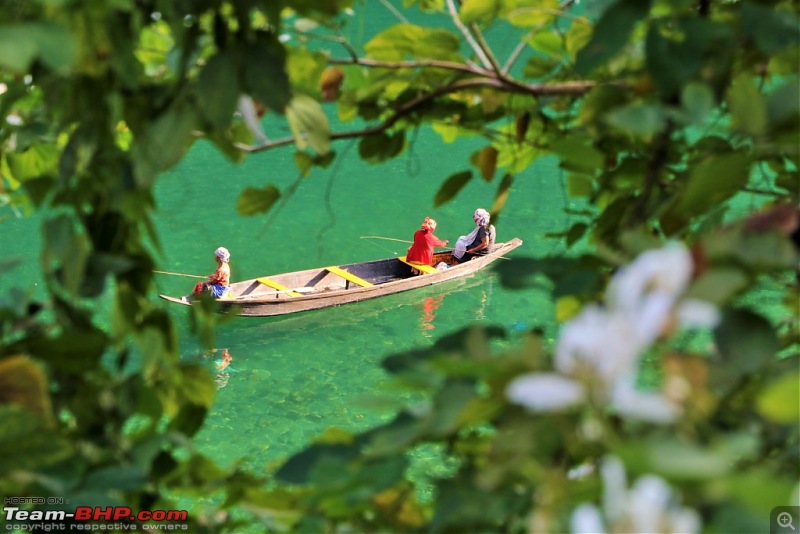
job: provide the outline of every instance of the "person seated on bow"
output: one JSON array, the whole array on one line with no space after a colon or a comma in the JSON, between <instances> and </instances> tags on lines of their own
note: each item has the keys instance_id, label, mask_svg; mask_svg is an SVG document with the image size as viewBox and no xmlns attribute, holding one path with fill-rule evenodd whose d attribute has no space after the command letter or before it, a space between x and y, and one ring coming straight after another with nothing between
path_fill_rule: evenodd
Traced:
<instances>
[{"instance_id":1,"label":"person seated on bow","mask_svg":"<svg viewBox=\"0 0 800 534\"><path fill-rule=\"evenodd\" d=\"M193 289L192 296L199 298L204 292L208 292L215 298L223 298L227 296L229 291L230 279L231 272L229 263L230 259L230 253L225 247L219 247L215 252L215 260L218 266L215 272L209 276L207 282L199 282Z\"/></svg>"},{"instance_id":2,"label":"person seated on bow","mask_svg":"<svg viewBox=\"0 0 800 534\"><path fill-rule=\"evenodd\" d=\"M421 226L420 230L415 232L412 246L409 248L406 260L409 262L413 262L432 266L434 249L436 247L445 247L450 242L447 240L441 240L433 233L437 226L436 221L430 217L426 217ZM412 274L420 274L420 271L412 268Z\"/></svg>"},{"instance_id":3,"label":"person seated on bow","mask_svg":"<svg viewBox=\"0 0 800 534\"><path fill-rule=\"evenodd\" d=\"M488 254L494 246L496 234L494 226L490 224L490 213L481 207L474 212L473 219L476 225L475 229L469 234L465 236L460 236L456 243L453 254L459 263L467 261L474 257Z\"/></svg>"}]
</instances>

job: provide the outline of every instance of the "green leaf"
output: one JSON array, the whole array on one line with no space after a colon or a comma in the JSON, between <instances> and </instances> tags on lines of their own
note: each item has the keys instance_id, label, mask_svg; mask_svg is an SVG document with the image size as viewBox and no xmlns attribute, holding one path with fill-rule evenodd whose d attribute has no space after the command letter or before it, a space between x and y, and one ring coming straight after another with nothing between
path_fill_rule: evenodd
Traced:
<instances>
[{"instance_id":1,"label":"green leaf","mask_svg":"<svg viewBox=\"0 0 800 534\"><path fill-rule=\"evenodd\" d=\"M487 182L492 180L496 171L498 151L493 146L488 146L472 154L469 161L480 171L481 175Z\"/></svg>"},{"instance_id":2,"label":"green leaf","mask_svg":"<svg viewBox=\"0 0 800 534\"><path fill-rule=\"evenodd\" d=\"M51 69L62 72L70 68L75 58L75 44L71 33L63 26L50 23L32 23L0 27L0 66L13 72L20 73L27 73L32 62L38 57Z\"/></svg>"},{"instance_id":3,"label":"green leaf","mask_svg":"<svg viewBox=\"0 0 800 534\"><path fill-rule=\"evenodd\" d=\"M515 176L507 172L503 177L496 192L494 201L490 210L493 215L493 221L496 222L499 220L499 214L504 207L508 198Z\"/></svg>"},{"instance_id":4,"label":"green leaf","mask_svg":"<svg viewBox=\"0 0 800 534\"><path fill-rule=\"evenodd\" d=\"M453 382L446 384L433 400L434 406L426 420L426 427L433 436L445 436L457 430L461 423L462 416L470 402L476 397L475 385L466 380L465 382Z\"/></svg>"},{"instance_id":5,"label":"green leaf","mask_svg":"<svg viewBox=\"0 0 800 534\"><path fill-rule=\"evenodd\" d=\"M57 24L47 23L34 24L28 31L36 41L38 49L38 55L42 62L50 68L61 73L65 73L69 71L76 59L76 44L72 34L68 28Z\"/></svg>"},{"instance_id":6,"label":"green leaf","mask_svg":"<svg viewBox=\"0 0 800 534\"><path fill-rule=\"evenodd\" d=\"M595 148L592 144L592 140L588 137L573 135L558 140L551 144L548 148L557 155L562 162L562 166L569 169L581 171L592 174L603 166L604 160L604 156L602 152Z\"/></svg>"},{"instance_id":7,"label":"green leaf","mask_svg":"<svg viewBox=\"0 0 800 534\"><path fill-rule=\"evenodd\" d=\"M286 116L294 136L296 144L299 150L303 150L308 146L321 155L327 154L330 147L330 126L327 117L319 103L311 97L304 95L297 95L291 101L286 109Z\"/></svg>"},{"instance_id":8,"label":"green leaf","mask_svg":"<svg viewBox=\"0 0 800 534\"><path fill-rule=\"evenodd\" d=\"M767 105L768 109L768 115L770 128L774 130L781 126L785 125L796 130L798 121L798 117L800 117L800 101L797 97L800 92L800 78L795 76L769 93Z\"/></svg>"},{"instance_id":9,"label":"green leaf","mask_svg":"<svg viewBox=\"0 0 800 534\"><path fill-rule=\"evenodd\" d=\"M319 97L320 93L320 85L323 73L327 65L327 56L321 52L317 52L304 49L290 49L286 65L287 72L293 87L297 88L305 93Z\"/></svg>"},{"instance_id":10,"label":"green leaf","mask_svg":"<svg viewBox=\"0 0 800 534\"><path fill-rule=\"evenodd\" d=\"M460 19L466 24L479 23L477 22L486 23L493 21L498 16L501 7L500 0L463 0L459 13Z\"/></svg>"},{"instance_id":11,"label":"green leaf","mask_svg":"<svg viewBox=\"0 0 800 534\"><path fill-rule=\"evenodd\" d=\"M576 174L570 174L568 178L567 187L569 196L574 198L581 197L590 197L594 192L594 184L591 178L584 175Z\"/></svg>"},{"instance_id":12,"label":"green leaf","mask_svg":"<svg viewBox=\"0 0 800 534\"><path fill-rule=\"evenodd\" d=\"M706 60L706 51L714 41L716 32L721 26L715 22L694 18L678 19L678 32L675 27L675 21L654 24L650 27L645 43L648 70L653 80L661 93L670 97L680 92L684 85L689 81L697 78Z\"/></svg>"},{"instance_id":13,"label":"green leaf","mask_svg":"<svg viewBox=\"0 0 800 534\"><path fill-rule=\"evenodd\" d=\"M181 375L180 384L180 389L184 398L189 402L209 409L212 407L216 392L216 386L210 373L203 366L192 364L184 364L179 367L179 371Z\"/></svg>"},{"instance_id":14,"label":"green leaf","mask_svg":"<svg viewBox=\"0 0 800 534\"><path fill-rule=\"evenodd\" d=\"M522 28L532 28L544 26L553 21L560 9L558 0L503 0L504 9L501 16L515 26Z\"/></svg>"},{"instance_id":15,"label":"green leaf","mask_svg":"<svg viewBox=\"0 0 800 534\"><path fill-rule=\"evenodd\" d=\"M699 82L693 82L685 86L682 93L681 98L682 107L688 117L690 123L697 125L702 123L714 107L715 103L713 92L707 84Z\"/></svg>"},{"instance_id":16,"label":"green leaf","mask_svg":"<svg viewBox=\"0 0 800 534\"><path fill-rule=\"evenodd\" d=\"M743 74L733 81L727 95L727 99L732 117L731 127L735 130L754 136L760 136L765 132L767 124L767 111L765 99L757 87L754 79L748 74Z\"/></svg>"},{"instance_id":17,"label":"green leaf","mask_svg":"<svg viewBox=\"0 0 800 534\"><path fill-rule=\"evenodd\" d=\"M523 76L530 78L540 78L545 76L554 70L558 64L558 62L551 59L544 58L539 56L532 56L526 63L523 69Z\"/></svg>"},{"instance_id":18,"label":"green leaf","mask_svg":"<svg viewBox=\"0 0 800 534\"><path fill-rule=\"evenodd\" d=\"M227 54L221 53L211 57L201 71L197 86L197 96L199 109L209 121L214 129L222 129L229 125L236 109L240 91L237 83L235 66L231 57Z\"/></svg>"},{"instance_id":19,"label":"green leaf","mask_svg":"<svg viewBox=\"0 0 800 534\"><path fill-rule=\"evenodd\" d=\"M244 216L250 216L262 213L266 213L279 198L281 194L275 186L269 184L262 189L251 187L246 188L239 197L237 203L237 211Z\"/></svg>"},{"instance_id":20,"label":"green leaf","mask_svg":"<svg viewBox=\"0 0 800 534\"><path fill-rule=\"evenodd\" d=\"M563 38L556 33L546 32L540 32L531 38L526 40L534 50L536 50L549 57L560 61L564 55L564 45Z\"/></svg>"},{"instance_id":21,"label":"green leaf","mask_svg":"<svg viewBox=\"0 0 800 534\"><path fill-rule=\"evenodd\" d=\"M694 298L721 306L726 304L737 294L747 286L749 279L742 270L731 267L712 267L706 271L696 280L692 284L687 293L687 297Z\"/></svg>"},{"instance_id":22,"label":"green leaf","mask_svg":"<svg viewBox=\"0 0 800 534\"><path fill-rule=\"evenodd\" d=\"M800 417L800 373L794 372L782 377L768 385L760 394L757 400L757 410L765 419L781 424L796 424Z\"/></svg>"},{"instance_id":23,"label":"green leaf","mask_svg":"<svg viewBox=\"0 0 800 534\"><path fill-rule=\"evenodd\" d=\"M390 135L383 133L372 135L362 138L359 144L359 154L362 159L371 163L379 163L397 156L403 149L405 145L405 133L401 130Z\"/></svg>"},{"instance_id":24,"label":"green leaf","mask_svg":"<svg viewBox=\"0 0 800 534\"><path fill-rule=\"evenodd\" d=\"M427 28L411 24L398 24L387 29L377 35L364 46L368 55L373 58L388 61L398 61L406 59L422 59L461 60L459 53L460 41L454 33L441 29Z\"/></svg>"},{"instance_id":25,"label":"green leaf","mask_svg":"<svg viewBox=\"0 0 800 534\"><path fill-rule=\"evenodd\" d=\"M749 157L745 154L739 153L726 153L708 157L697 164L691 172L683 189L676 197L674 203L661 218L662 229L669 235L683 227L691 218L704 212L708 209L721 203L735 194L746 184L749 177L750 165Z\"/></svg>"},{"instance_id":26,"label":"green leaf","mask_svg":"<svg viewBox=\"0 0 800 534\"><path fill-rule=\"evenodd\" d=\"M89 473L84 482L84 487L91 487L93 491L102 490L110 490L133 491L140 489L148 480L148 473L140 467L125 465L116 465L98 469Z\"/></svg>"},{"instance_id":27,"label":"green leaf","mask_svg":"<svg viewBox=\"0 0 800 534\"><path fill-rule=\"evenodd\" d=\"M275 474L278 479L293 484L303 484L309 482L313 471L317 464L326 460L335 462L343 467L357 455L357 451L354 447L337 444L332 445L325 444L321 445L313 445L288 459Z\"/></svg>"},{"instance_id":28,"label":"green leaf","mask_svg":"<svg viewBox=\"0 0 800 534\"><path fill-rule=\"evenodd\" d=\"M9 152L5 154L7 164L9 170L14 178L20 182L41 177L45 175L57 175L60 152L57 146L50 144L33 144L26 150L22 152Z\"/></svg>"},{"instance_id":29,"label":"green leaf","mask_svg":"<svg viewBox=\"0 0 800 534\"><path fill-rule=\"evenodd\" d=\"M719 326L715 329L714 336L721 357L724 363L731 366L740 373L750 373L755 371L771 360L779 349L779 342L775 332L770 323L761 316L747 310L726 310Z\"/></svg>"},{"instance_id":30,"label":"green leaf","mask_svg":"<svg viewBox=\"0 0 800 534\"><path fill-rule=\"evenodd\" d=\"M285 50L273 33L259 32L257 42L244 45L237 51L240 64L240 77L247 93L256 98L269 108L282 113L291 99L292 93L290 81L285 69Z\"/></svg>"},{"instance_id":31,"label":"green leaf","mask_svg":"<svg viewBox=\"0 0 800 534\"><path fill-rule=\"evenodd\" d=\"M0 404L13 404L25 408L38 416L46 423L52 419L52 409L49 391L48 380L41 368L32 360L24 356L13 356L0 359Z\"/></svg>"},{"instance_id":32,"label":"green leaf","mask_svg":"<svg viewBox=\"0 0 800 534\"><path fill-rule=\"evenodd\" d=\"M438 207L452 199L459 191L465 187L468 182L472 179L472 171L464 171L462 172L453 174L448 178L436 193L434 201L434 205Z\"/></svg>"},{"instance_id":33,"label":"green leaf","mask_svg":"<svg viewBox=\"0 0 800 534\"><path fill-rule=\"evenodd\" d=\"M575 68L579 74L585 75L610 60L628 43L630 35L637 23L646 17L650 8L651 0L618 0L603 14L594 29L592 36L587 45L577 53Z\"/></svg>"},{"instance_id":34,"label":"green leaf","mask_svg":"<svg viewBox=\"0 0 800 534\"><path fill-rule=\"evenodd\" d=\"M143 134L136 140L132 150L137 157L136 178L140 185L149 188L158 173L168 169L180 161L194 139L192 133L196 125L196 118L194 110L191 106L178 103L170 108L149 125Z\"/></svg>"},{"instance_id":35,"label":"green leaf","mask_svg":"<svg viewBox=\"0 0 800 534\"><path fill-rule=\"evenodd\" d=\"M795 12L779 10L752 2L742 2L741 17L742 30L751 40L755 42L759 50L766 55L772 55L785 48L800 46L800 26Z\"/></svg>"},{"instance_id":36,"label":"green leaf","mask_svg":"<svg viewBox=\"0 0 800 534\"><path fill-rule=\"evenodd\" d=\"M663 106L655 104L634 103L627 106L616 109L607 114L606 120L611 125L627 133L644 137L649 137L663 130L666 124L667 114Z\"/></svg>"},{"instance_id":37,"label":"green leaf","mask_svg":"<svg viewBox=\"0 0 800 534\"><path fill-rule=\"evenodd\" d=\"M49 466L68 457L71 451L67 442L52 430L45 427L41 419L31 416L31 412L16 406L0 405L0 476L5 477L10 471L44 470Z\"/></svg>"}]
</instances>

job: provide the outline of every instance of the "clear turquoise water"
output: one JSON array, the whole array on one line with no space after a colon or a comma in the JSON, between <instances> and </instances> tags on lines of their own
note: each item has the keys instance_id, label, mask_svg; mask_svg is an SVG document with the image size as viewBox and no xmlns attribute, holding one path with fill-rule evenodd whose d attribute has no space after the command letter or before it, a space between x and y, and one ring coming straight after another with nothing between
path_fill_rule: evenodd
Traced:
<instances>
[{"instance_id":1,"label":"clear turquoise water","mask_svg":"<svg viewBox=\"0 0 800 534\"><path fill-rule=\"evenodd\" d=\"M487 270L460 281L347 306L276 318L241 318L219 328L217 346L228 349L233 358L230 372L221 377L217 402L198 438L199 446L225 464L243 456L256 467L294 453L329 426L360 430L393 414L389 405L402 400L398 394L387 394L386 378L379 365L383 356L432 343L433 338L476 322L506 326L512 333L534 325L552 326L553 310L547 293L536 291L510 291L501 287L495 274ZM289 149L254 156L242 167L231 166L207 146L198 143L186 160L161 180L156 192L160 211L156 222L165 244L162 270L198 274L214 271L213 249L225 245L232 253L233 279L404 254L408 244L360 238L368 234L409 240L426 214L438 219L438 236L452 241L471 229L474 208L491 206L495 185L476 181L445 207L433 209L433 195L445 177L463 166L474 146L444 144L433 134L420 133L413 158L418 158L419 173L409 172L409 155L383 166L370 166L360 161L355 150L346 151L338 165L311 173L275 215L245 218L236 215L235 201L242 188L272 182L283 190L297 178ZM517 236L525 241L517 255L535 255L557 250L542 235L564 223L564 198L554 163L544 161L518 179L498 227L498 241ZM189 338L186 310L179 306L171 309L181 328L186 358L205 359L197 342ZM190 279L165 276L158 279L159 292L187 294L193 283ZM207 358L210 370L216 354Z\"/></svg>"}]
</instances>

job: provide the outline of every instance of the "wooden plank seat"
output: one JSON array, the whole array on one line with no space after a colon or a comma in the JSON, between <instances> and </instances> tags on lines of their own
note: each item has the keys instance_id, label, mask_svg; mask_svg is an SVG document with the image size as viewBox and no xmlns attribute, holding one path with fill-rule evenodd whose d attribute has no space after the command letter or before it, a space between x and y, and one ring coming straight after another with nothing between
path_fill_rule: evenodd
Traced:
<instances>
[{"instance_id":1,"label":"wooden plank seat","mask_svg":"<svg viewBox=\"0 0 800 534\"><path fill-rule=\"evenodd\" d=\"M287 287L267 277L262 277L257 279L258 282L272 288L277 290L279 292L285 293L291 297L295 297L302 296L302 294L298 292L294 291Z\"/></svg>"},{"instance_id":2,"label":"wooden plank seat","mask_svg":"<svg viewBox=\"0 0 800 534\"><path fill-rule=\"evenodd\" d=\"M334 274L341 277L347 281L363 287L368 287L373 286L373 284L347 271L336 266L329 266L324 268Z\"/></svg>"},{"instance_id":3,"label":"wooden plank seat","mask_svg":"<svg viewBox=\"0 0 800 534\"><path fill-rule=\"evenodd\" d=\"M410 261L407 261L407 256L401 256L397 259L407 265L424 273L428 274L432 274L438 272L437 269L429 265L422 263Z\"/></svg>"}]
</instances>

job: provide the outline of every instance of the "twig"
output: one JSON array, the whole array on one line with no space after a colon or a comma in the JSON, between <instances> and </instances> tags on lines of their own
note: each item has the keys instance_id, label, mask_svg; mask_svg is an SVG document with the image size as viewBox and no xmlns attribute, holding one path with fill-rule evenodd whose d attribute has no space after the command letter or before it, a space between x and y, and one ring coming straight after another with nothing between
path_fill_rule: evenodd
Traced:
<instances>
[{"instance_id":1,"label":"twig","mask_svg":"<svg viewBox=\"0 0 800 534\"><path fill-rule=\"evenodd\" d=\"M381 3L391 12L403 23L408 24L409 22L399 11L386 0L381 0Z\"/></svg>"},{"instance_id":2,"label":"twig","mask_svg":"<svg viewBox=\"0 0 800 534\"><path fill-rule=\"evenodd\" d=\"M453 0L447 0L448 8L455 26L460 30L465 39L481 62L486 69L492 69L493 66L489 59L468 30L461 20Z\"/></svg>"},{"instance_id":3,"label":"twig","mask_svg":"<svg viewBox=\"0 0 800 534\"><path fill-rule=\"evenodd\" d=\"M459 71L479 75L489 75L490 72L476 65L469 65L461 63L438 60L428 60L406 61L389 62L365 58L343 59L332 58L328 60L328 64L355 64L366 67L375 68L382 68L396 70L400 69L427 68L438 68Z\"/></svg>"},{"instance_id":4,"label":"twig","mask_svg":"<svg viewBox=\"0 0 800 534\"><path fill-rule=\"evenodd\" d=\"M478 44L485 54L491 65L493 70L500 78L504 78L504 75L497 60L476 24L471 24L471 30Z\"/></svg>"},{"instance_id":5,"label":"twig","mask_svg":"<svg viewBox=\"0 0 800 534\"><path fill-rule=\"evenodd\" d=\"M517 44L517 45L510 55L502 69L503 76L507 75L514 63L517 59L521 53L525 48L526 48L527 44L524 40Z\"/></svg>"}]
</instances>

